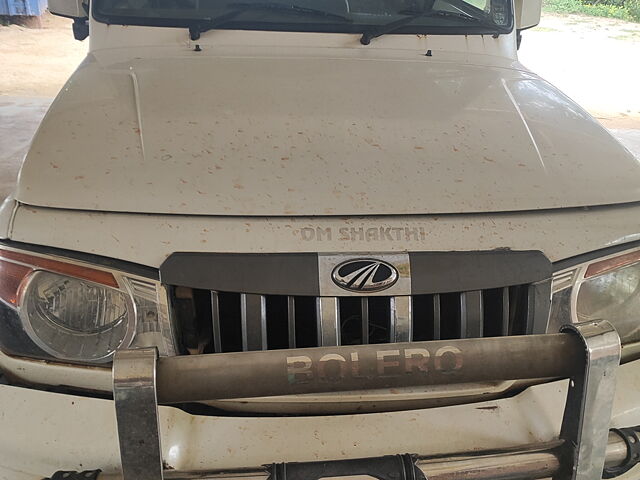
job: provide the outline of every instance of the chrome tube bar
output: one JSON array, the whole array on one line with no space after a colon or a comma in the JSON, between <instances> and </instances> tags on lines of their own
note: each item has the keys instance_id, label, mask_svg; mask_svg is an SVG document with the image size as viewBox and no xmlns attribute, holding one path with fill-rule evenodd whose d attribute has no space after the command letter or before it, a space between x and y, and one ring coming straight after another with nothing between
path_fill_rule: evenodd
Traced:
<instances>
[{"instance_id":1,"label":"chrome tube bar","mask_svg":"<svg viewBox=\"0 0 640 480\"><path fill-rule=\"evenodd\" d=\"M384 344L320 347L314 348L163 357L159 359L158 374L158 395L160 403L165 404L223 399L393 388L532 378L568 378L579 372L584 358L584 348L580 339L570 334L539 335Z\"/></svg>"}]
</instances>

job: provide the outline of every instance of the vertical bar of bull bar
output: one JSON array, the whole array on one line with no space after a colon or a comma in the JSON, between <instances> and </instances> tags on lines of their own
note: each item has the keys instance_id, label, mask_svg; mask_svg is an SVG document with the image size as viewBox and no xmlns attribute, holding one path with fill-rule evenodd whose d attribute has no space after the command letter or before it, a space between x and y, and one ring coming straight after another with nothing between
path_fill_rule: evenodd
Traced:
<instances>
[{"instance_id":1,"label":"vertical bar of bull bar","mask_svg":"<svg viewBox=\"0 0 640 480\"><path fill-rule=\"evenodd\" d=\"M113 391L114 395L123 480L163 480L163 468L157 405L156 378L157 351L154 347L134 350L124 350L116 352L113 363Z\"/></svg>"},{"instance_id":2,"label":"vertical bar of bull bar","mask_svg":"<svg viewBox=\"0 0 640 480\"><path fill-rule=\"evenodd\" d=\"M558 474L554 476L554 480L601 480L604 467L616 382L616 371L620 362L621 350L620 339L616 331L608 321L596 321L564 326L560 331L578 334L584 345L584 362L582 370L571 378L565 408L560 437L565 443L565 449L563 467Z\"/></svg>"}]
</instances>

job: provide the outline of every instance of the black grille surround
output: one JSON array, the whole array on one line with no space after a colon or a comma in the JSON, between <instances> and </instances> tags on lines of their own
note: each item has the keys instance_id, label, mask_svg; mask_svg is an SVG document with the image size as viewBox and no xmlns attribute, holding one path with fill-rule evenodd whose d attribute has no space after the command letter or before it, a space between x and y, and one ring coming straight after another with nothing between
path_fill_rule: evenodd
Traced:
<instances>
[{"instance_id":1,"label":"black grille surround","mask_svg":"<svg viewBox=\"0 0 640 480\"><path fill-rule=\"evenodd\" d=\"M430 252L410 254L412 287L410 295L370 295L320 296L316 290L318 269L313 267L314 254L245 255L241 254L174 254L161 269L161 280L168 285L174 322L180 335L183 353L217 353L343 345L384 344L418 341L505 336L545 333L550 309L551 263L539 252L492 251L488 252ZM311 278L295 283L303 278L301 271Z\"/></svg>"}]
</instances>

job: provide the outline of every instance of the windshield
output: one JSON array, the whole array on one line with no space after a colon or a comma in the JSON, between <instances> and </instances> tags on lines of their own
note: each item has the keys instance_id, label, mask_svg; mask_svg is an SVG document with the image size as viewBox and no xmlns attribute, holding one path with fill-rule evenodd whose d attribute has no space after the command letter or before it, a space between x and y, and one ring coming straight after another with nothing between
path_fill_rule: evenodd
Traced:
<instances>
[{"instance_id":1,"label":"windshield","mask_svg":"<svg viewBox=\"0 0 640 480\"><path fill-rule=\"evenodd\" d=\"M373 38L387 33L400 34L498 34L511 32L513 21L510 0L277 0L270 1L242 0L93 0L94 17L99 21L111 24L169 26L195 28L198 33L213 29L262 30L273 31L359 33Z\"/></svg>"}]
</instances>

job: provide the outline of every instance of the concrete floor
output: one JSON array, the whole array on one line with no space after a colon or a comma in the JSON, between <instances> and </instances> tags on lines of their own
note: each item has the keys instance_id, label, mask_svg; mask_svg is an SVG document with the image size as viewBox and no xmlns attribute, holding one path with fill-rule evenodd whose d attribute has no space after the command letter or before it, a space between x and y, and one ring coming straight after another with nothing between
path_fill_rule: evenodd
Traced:
<instances>
[{"instance_id":1,"label":"concrete floor","mask_svg":"<svg viewBox=\"0 0 640 480\"><path fill-rule=\"evenodd\" d=\"M27 150L32 137L51 102L50 98L16 98L0 96L0 201L6 197L11 191L15 182L21 161Z\"/></svg>"},{"instance_id":2,"label":"concrete floor","mask_svg":"<svg viewBox=\"0 0 640 480\"><path fill-rule=\"evenodd\" d=\"M48 98L26 97L8 97L0 96L0 201L10 193L17 176L21 160L26 152L32 137L52 100ZM640 130L618 129L610 131L637 156L640 162Z\"/></svg>"}]
</instances>

